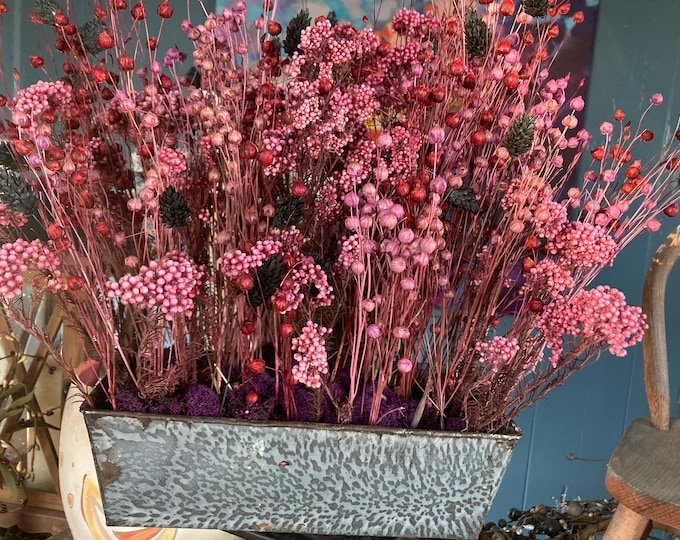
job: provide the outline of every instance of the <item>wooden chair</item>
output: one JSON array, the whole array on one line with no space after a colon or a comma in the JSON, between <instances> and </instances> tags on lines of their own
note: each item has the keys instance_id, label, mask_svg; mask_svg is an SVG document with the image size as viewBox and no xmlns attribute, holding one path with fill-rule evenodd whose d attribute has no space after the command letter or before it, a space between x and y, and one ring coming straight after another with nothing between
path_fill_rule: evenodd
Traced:
<instances>
[{"instance_id":1,"label":"wooden chair","mask_svg":"<svg viewBox=\"0 0 680 540\"><path fill-rule=\"evenodd\" d=\"M603 540L621 540L647 538L653 522L662 524L666 528L680 529L680 418L670 418L670 395L666 339L664 297L669 274L680 254L680 226L666 238L657 251L648 269L643 288L642 308L647 317L649 327L643 339L644 371L646 391L650 410L650 419L637 419L628 428L609 461L605 481L605 485L612 496L618 500L619 505Z\"/></svg>"},{"instance_id":2,"label":"wooden chair","mask_svg":"<svg viewBox=\"0 0 680 540\"><path fill-rule=\"evenodd\" d=\"M14 432L21 417L13 416L4 420L0 425L0 438L13 441L18 448L28 451L30 446L36 445L36 463L44 462L45 470L39 470L33 483L40 485L46 484L47 489L23 486L18 489L18 500L13 499L7 486L0 487L0 505L5 512L0 512L0 527L19 526L22 530L33 533L43 532L54 534L68 528L59 494L58 454L54 444L59 435L44 427L27 428ZM62 375L53 369L54 364L46 349L25 333L13 327L5 312L0 309L0 363L5 359L11 357L18 359L13 379L24 384L27 390L11 396L11 400L23 398L27 392L33 392L33 397L27 404L36 411L57 406L55 417L60 418L62 387ZM36 316L45 322L45 334L55 341L71 331L63 325L61 311L46 297L36 312ZM6 449L0 447L0 458ZM3 371L0 381L6 376ZM2 371L6 366L0 365Z\"/></svg>"}]
</instances>

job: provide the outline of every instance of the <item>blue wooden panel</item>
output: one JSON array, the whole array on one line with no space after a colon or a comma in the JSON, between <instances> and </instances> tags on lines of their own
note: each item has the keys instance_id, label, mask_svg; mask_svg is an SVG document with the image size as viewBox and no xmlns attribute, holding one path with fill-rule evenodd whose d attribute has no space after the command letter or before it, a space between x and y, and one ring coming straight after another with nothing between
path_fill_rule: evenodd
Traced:
<instances>
[{"instance_id":1,"label":"blue wooden panel","mask_svg":"<svg viewBox=\"0 0 680 540\"><path fill-rule=\"evenodd\" d=\"M587 459L607 459L627 426L634 418L648 415L643 383L641 347L636 347L623 359L604 354L599 363L573 376L567 383L520 417L519 424L525 433L489 515L494 522L513 506L525 509L535 504L549 504L565 493L567 498L591 499L609 497L604 487L605 461L566 460L568 453ZM680 18L680 1L662 0L653 3L634 0L601 0L586 123L590 133L598 133L599 123L610 118L616 108L623 108L634 123L653 92L661 92L665 99L663 104L651 112L648 127L657 133L655 142L672 134L680 112L680 38L676 25ZM643 278L647 265L658 245L677 223L677 219L665 222L661 232L636 239L617 259L614 267L605 271L600 280L618 288L626 294L629 303L639 305ZM666 302L673 416L680 415L680 335L680 269L676 268L671 275ZM646 157L651 157L658 145L650 144Z\"/></svg>"}]
</instances>

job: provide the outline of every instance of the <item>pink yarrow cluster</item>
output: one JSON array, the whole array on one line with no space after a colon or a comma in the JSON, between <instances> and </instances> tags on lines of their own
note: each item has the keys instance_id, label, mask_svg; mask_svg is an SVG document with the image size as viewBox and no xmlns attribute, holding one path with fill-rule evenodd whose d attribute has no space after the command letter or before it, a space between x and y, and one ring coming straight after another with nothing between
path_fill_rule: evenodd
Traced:
<instances>
[{"instance_id":1,"label":"pink yarrow cluster","mask_svg":"<svg viewBox=\"0 0 680 540\"><path fill-rule=\"evenodd\" d=\"M194 308L194 300L204 279L204 270L182 252L173 251L166 254L157 261L152 261L146 266L142 266L138 274L123 276L117 281L111 281L107 282L109 298L119 297L121 303L127 305L134 305L140 308L157 308L164 316L167 321L171 320L178 314L183 314L190 318Z\"/></svg>"},{"instance_id":2,"label":"pink yarrow cluster","mask_svg":"<svg viewBox=\"0 0 680 540\"><path fill-rule=\"evenodd\" d=\"M478 343L476 349L479 353L479 361L485 364L490 364L493 372L498 372L504 366L508 364L512 361L519 350L519 345L516 338L508 338L504 336L496 336L489 341Z\"/></svg>"},{"instance_id":3,"label":"pink yarrow cluster","mask_svg":"<svg viewBox=\"0 0 680 540\"><path fill-rule=\"evenodd\" d=\"M280 241L276 240L265 239L261 241L257 241L255 245L251 247L248 253L242 251L238 249L227 252L223 255L217 261L222 273L230 277L236 277L243 273L247 273L251 270L261 266L269 258L274 255L279 253L282 245Z\"/></svg>"},{"instance_id":4,"label":"pink yarrow cluster","mask_svg":"<svg viewBox=\"0 0 680 540\"><path fill-rule=\"evenodd\" d=\"M616 242L603 227L579 221L574 221L567 224L552 242L546 244L546 248L552 255L557 255L565 266L589 268L596 266L600 267L611 265L615 256L618 251L618 247Z\"/></svg>"},{"instance_id":5,"label":"pink yarrow cluster","mask_svg":"<svg viewBox=\"0 0 680 540\"><path fill-rule=\"evenodd\" d=\"M546 258L540 261L525 274L526 281L523 290L532 291L537 284L539 291L547 291L550 296L554 298L559 296L566 291L570 290L574 287L575 283L574 279L570 271L551 259Z\"/></svg>"},{"instance_id":6,"label":"pink yarrow cluster","mask_svg":"<svg viewBox=\"0 0 680 540\"><path fill-rule=\"evenodd\" d=\"M641 308L628 306L623 293L608 286L599 286L591 290L581 289L571 299L564 297L555 298L538 317L536 327L544 333L547 345L552 351L550 358L553 368L557 366L564 348L564 336L573 336L584 345L589 344L598 345L603 342L608 344L610 353L616 356L626 356L626 348L638 343L647 327Z\"/></svg>"},{"instance_id":7,"label":"pink yarrow cluster","mask_svg":"<svg viewBox=\"0 0 680 540\"><path fill-rule=\"evenodd\" d=\"M333 293L333 289L328 282L328 277L319 264L315 264L313 258L306 256L300 255L298 260L283 281L282 288L274 295L275 303L286 306L278 312L283 314L297 310L304 299L304 294L301 292L303 287L314 286L316 290L316 294L312 299L312 305L320 307L330 305L334 298Z\"/></svg>"},{"instance_id":8,"label":"pink yarrow cluster","mask_svg":"<svg viewBox=\"0 0 680 540\"><path fill-rule=\"evenodd\" d=\"M321 388L321 376L328 373L328 360L325 345L324 335L330 334L331 330L321 326L308 320L300 335L292 340L291 350L295 351L293 357L297 364L292 367L292 373L294 378L297 382L305 385L311 388Z\"/></svg>"},{"instance_id":9,"label":"pink yarrow cluster","mask_svg":"<svg viewBox=\"0 0 680 540\"><path fill-rule=\"evenodd\" d=\"M36 119L41 113L48 112L56 113L65 109L71 101L71 91L60 81L40 81L18 92L11 107L12 113L12 121L17 125L23 128L30 129L32 134L34 128L30 128L34 119Z\"/></svg>"},{"instance_id":10,"label":"pink yarrow cluster","mask_svg":"<svg viewBox=\"0 0 680 540\"><path fill-rule=\"evenodd\" d=\"M58 256L50 250L39 238L30 242L20 238L11 243L6 243L0 246L0 294L9 299L22 294L22 290L25 280L23 274L30 270L46 271L47 278L43 286L54 293L66 289L66 284L60 279L61 273L58 268L60 262ZM35 281L32 286L38 285L40 281Z\"/></svg>"}]
</instances>

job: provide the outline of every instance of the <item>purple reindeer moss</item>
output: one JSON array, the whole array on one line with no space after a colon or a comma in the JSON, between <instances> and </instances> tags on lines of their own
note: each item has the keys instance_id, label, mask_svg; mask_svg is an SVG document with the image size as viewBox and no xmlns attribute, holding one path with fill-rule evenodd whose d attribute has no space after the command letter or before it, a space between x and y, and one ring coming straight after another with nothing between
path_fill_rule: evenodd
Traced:
<instances>
[{"instance_id":1,"label":"purple reindeer moss","mask_svg":"<svg viewBox=\"0 0 680 540\"><path fill-rule=\"evenodd\" d=\"M247 392L242 389L235 392L232 391L228 392L226 401L227 415L229 417L240 419L254 420L259 421L271 419L276 403L275 398L271 397L266 399L259 399L257 402L249 404L246 401Z\"/></svg>"},{"instance_id":2,"label":"purple reindeer moss","mask_svg":"<svg viewBox=\"0 0 680 540\"><path fill-rule=\"evenodd\" d=\"M224 416L232 418L257 421L274 420L290 420L302 422L317 422L335 424L339 423L339 415L335 404L344 402L349 392L349 377L341 370L328 389L312 390L302 385L294 385L293 391L296 413L293 418L287 418L283 405L277 398L275 378L268 372L260 374L249 373L242 383L226 388L221 397L205 384L190 385L187 390L158 400L142 400L134 386L130 385L121 388L116 397L118 410L131 412L214 417ZM387 387L383 390L378 418L378 426L396 428L411 428L419 402L417 398L404 398L391 388ZM376 388L370 384L357 396L352 413L351 424L368 425L371 404ZM433 406L428 403L423 410L417 429L442 429L440 420ZM447 418L444 427L445 431L464 431L466 422L459 418ZM254 394L257 400L252 401Z\"/></svg>"},{"instance_id":3,"label":"purple reindeer moss","mask_svg":"<svg viewBox=\"0 0 680 540\"><path fill-rule=\"evenodd\" d=\"M128 385L119 390L116 395L116 405L119 410L130 412L148 412L148 405L139 396L137 388L133 385Z\"/></svg>"},{"instance_id":4,"label":"purple reindeer moss","mask_svg":"<svg viewBox=\"0 0 680 540\"><path fill-rule=\"evenodd\" d=\"M186 415L187 413L187 406L183 395L174 395L154 400L148 401L148 411L155 414Z\"/></svg>"},{"instance_id":5,"label":"purple reindeer moss","mask_svg":"<svg viewBox=\"0 0 680 540\"><path fill-rule=\"evenodd\" d=\"M192 416L199 416L216 417L221 416L221 401L219 396L211 389L207 386L201 384L197 384L189 387L184 395L184 400L186 407L187 415Z\"/></svg>"}]
</instances>

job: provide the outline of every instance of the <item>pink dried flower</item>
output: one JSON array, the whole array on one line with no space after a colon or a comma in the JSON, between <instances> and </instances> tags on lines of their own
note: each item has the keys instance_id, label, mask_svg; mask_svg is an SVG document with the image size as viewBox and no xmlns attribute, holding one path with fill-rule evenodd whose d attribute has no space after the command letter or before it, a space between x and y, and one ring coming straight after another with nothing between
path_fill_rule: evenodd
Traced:
<instances>
[{"instance_id":1,"label":"pink dried flower","mask_svg":"<svg viewBox=\"0 0 680 540\"><path fill-rule=\"evenodd\" d=\"M650 103L655 106L660 105L663 101L663 95L659 93L654 93L650 98Z\"/></svg>"},{"instance_id":2,"label":"pink dried flower","mask_svg":"<svg viewBox=\"0 0 680 540\"><path fill-rule=\"evenodd\" d=\"M604 135L609 135L613 133L613 125L609 122L603 122L600 126L600 133Z\"/></svg>"},{"instance_id":3,"label":"pink dried flower","mask_svg":"<svg viewBox=\"0 0 680 540\"><path fill-rule=\"evenodd\" d=\"M502 336L496 336L491 341L478 343L475 348L479 354L479 361L483 363L490 363L492 371L497 372L512 361L519 350L519 345L516 338L509 338Z\"/></svg>"},{"instance_id":4,"label":"pink dried flower","mask_svg":"<svg viewBox=\"0 0 680 540\"><path fill-rule=\"evenodd\" d=\"M603 267L612 264L618 249L617 243L607 232L603 227L582 222L570 222L551 241L546 244L546 248L552 255L557 255L565 266L575 268L589 268L595 266Z\"/></svg>"},{"instance_id":5,"label":"pink dried flower","mask_svg":"<svg viewBox=\"0 0 680 540\"><path fill-rule=\"evenodd\" d=\"M20 238L11 243L5 243L0 247L0 295L8 299L21 295L26 273L30 270L37 270L45 274L45 279L33 282L33 286L42 286L55 293L66 288L66 284L60 279L61 273L58 268L60 262L58 256L40 240L36 239L30 242Z\"/></svg>"},{"instance_id":6,"label":"pink dried flower","mask_svg":"<svg viewBox=\"0 0 680 540\"><path fill-rule=\"evenodd\" d=\"M445 137L445 133L443 129L439 126L433 126L430 130L428 134L428 140L431 144L438 145L443 142Z\"/></svg>"},{"instance_id":7,"label":"pink dried flower","mask_svg":"<svg viewBox=\"0 0 680 540\"><path fill-rule=\"evenodd\" d=\"M626 356L625 349L641 341L643 333L647 326L640 308L627 306L622 292L607 286L599 286L590 290L582 289L571 299L564 297L557 298L550 303L538 318L535 326L544 333L548 347L552 350L550 361L554 368L560 364L560 357L564 349L564 335L579 339L582 347L586 345L599 346L606 343L610 353L616 356Z\"/></svg>"},{"instance_id":8,"label":"pink dried flower","mask_svg":"<svg viewBox=\"0 0 680 540\"><path fill-rule=\"evenodd\" d=\"M413 363L410 359L406 358L402 358L397 361L397 368L398 372L402 374L406 374L411 372L413 368Z\"/></svg>"},{"instance_id":9,"label":"pink dried flower","mask_svg":"<svg viewBox=\"0 0 680 540\"><path fill-rule=\"evenodd\" d=\"M311 388L319 388L321 385L321 375L328 374L328 360L325 345L324 335L329 334L331 330L321 326L308 320L300 335L292 340L291 350L295 351L293 357L297 364L293 366L292 371L293 376L296 381Z\"/></svg>"},{"instance_id":10,"label":"pink dried flower","mask_svg":"<svg viewBox=\"0 0 680 540\"><path fill-rule=\"evenodd\" d=\"M575 111L579 112L580 111L584 109L585 103L582 97L580 96L575 96L577 97L571 99L569 103L570 107Z\"/></svg>"},{"instance_id":11,"label":"pink dried flower","mask_svg":"<svg viewBox=\"0 0 680 540\"><path fill-rule=\"evenodd\" d=\"M381 327L375 324L370 324L367 328L366 332L368 337L372 339L378 339L381 337L382 333Z\"/></svg>"},{"instance_id":12,"label":"pink dried flower","mask_svg":"<svg viewBox=\"0 0 680 540\"><path fill-rule=\"evenodd\" d=\"M109 298L117 297L123 305L131 304L143 308L158 309L163 315L166 320L172 320L177 314L183 314L190 318L194 308L194 299L198 293L204 279L204 269L200 267L185 254L180 252L169 252L157 261L152 261L147 265L141 266L137 275L122 276L118 281L107 281L107 294Z\"/></svg>"}]
</instances>

